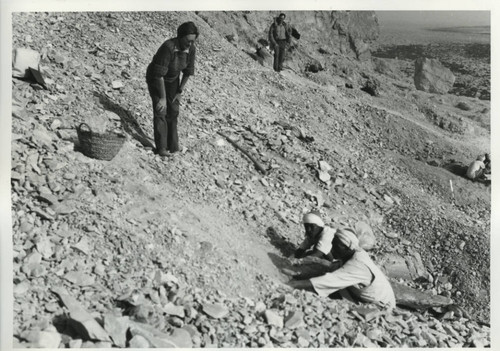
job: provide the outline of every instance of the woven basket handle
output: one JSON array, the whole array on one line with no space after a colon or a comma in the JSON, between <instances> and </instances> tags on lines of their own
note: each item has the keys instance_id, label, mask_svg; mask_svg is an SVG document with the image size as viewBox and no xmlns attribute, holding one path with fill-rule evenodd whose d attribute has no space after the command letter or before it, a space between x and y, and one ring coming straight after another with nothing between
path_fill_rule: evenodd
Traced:
<instances>
[{"instance_id":1,"label":"woven basket handle","mask_svg":"<svg viewBox=\"0 0 500 351\"><path fill-rule=\"evenodd\" d=\"M92 132L92 131L89 125L85 123L81 123L78 127L79 132L80 131L84 131L82 130L82 126L86 126L91 134Z\"/></svg>"}]
</instances>

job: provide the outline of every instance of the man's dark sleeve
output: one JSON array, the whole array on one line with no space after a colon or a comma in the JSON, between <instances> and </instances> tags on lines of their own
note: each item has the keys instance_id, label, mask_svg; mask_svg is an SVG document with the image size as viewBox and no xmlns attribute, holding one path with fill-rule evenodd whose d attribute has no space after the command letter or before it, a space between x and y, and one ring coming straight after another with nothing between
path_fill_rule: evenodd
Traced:
<instances>
[{"instance_id":1,"label":"man's dark sleeve","mask_svg":"<svg viewBox=\"0 0 500 351\"><path fill-rule=\"evenodd\" d=\"M300 258L304 257L304 252L305 254L306 250L299 248L295 251L294 256L296 258Z\"/></svg>"},{"instance_id":2,"label":"man's dark sleeve","mask_svg":"<svg viewBox=\"0 0 500 351\"><path fill-rule=\"evenodd\" d=\"M286 31L285 29L286 36L286 40L289 45L291 42L291 26L287 24L286 25Z\"/></svg>"},{"instance_id":3,"label":"man's dark sleeve","mask_svg":"<svg viewBox=\"0 0 500 351\"><path fill-rule=\"evenodd\" d=\"M274 37L274 23L270 26L269 33L269 40L271 44L271 47L277 46L275 45L277 44Z\"/></svg>"},{"instance_id":4,"label":"man's dark sleeve","mask_svg":"<svg viewBox=\"0 0 500 351\"><path fill-rule=\"evenodd\" d=\"M147 79L153 95L163 99L166 97L163 78L167 74L168 70L168 66L170 61L171 56L171 52L168 47L164 43L159 49L152 61L148 70L148 75Z\"/></svg>"},{"instance_id":5,"label":"man's dark sleeve","mask_svg":"<svg viewBox=\"0 0 500 351\"><path fill-rule=\"evenodd\" d=\"M160 78L164 77L167 73L172 54L170 48L164 43L158 50L152 61L151 66L152 66L151 70L152 78Z\"/></svg>"}]
</instances>

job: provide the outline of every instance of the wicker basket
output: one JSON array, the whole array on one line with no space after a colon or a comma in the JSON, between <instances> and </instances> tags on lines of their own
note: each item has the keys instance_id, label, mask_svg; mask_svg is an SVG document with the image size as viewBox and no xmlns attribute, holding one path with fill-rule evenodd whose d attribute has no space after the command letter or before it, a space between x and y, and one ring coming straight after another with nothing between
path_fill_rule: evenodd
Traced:
<instances>
[{"instance_id":1,"label":"wicker basket","mask_svg":"<svg viewBox=\"0 0 500 351\"><path fill-rule=\"evenodd\" d=\"M109 161L114 158L124 144L126 137L115 133L100 133L92 132L91 128L85 123L81 123L77 128L77 132L81 151L87 156L96 159ZM87 130L83 130L83 126L89 129Z\"/></svg>"}]
</instances>

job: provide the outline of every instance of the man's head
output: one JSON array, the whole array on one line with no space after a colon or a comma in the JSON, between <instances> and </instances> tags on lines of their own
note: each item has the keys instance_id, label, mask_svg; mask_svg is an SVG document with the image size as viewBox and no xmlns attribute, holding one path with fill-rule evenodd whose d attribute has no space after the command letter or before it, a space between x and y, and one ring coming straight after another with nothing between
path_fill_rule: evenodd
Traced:
<instances>
[{"instance_id":1,"label":"man's head","mask_svg":"<svg viewBox=\"0 0 500 351\"><path fill-rule=\"evenodd\" d=\"M277 21L278 23L282 23L285 20L286 16L284 13L280 13L279 17L278 15Z\"/></svg>"},{"instance_id":2,"label":"man's head","mask_svg":"<svg viewBox=\"0 0 500 351\"><path fill-rule=\"evenodd\" d=\"M303 222L305 230L305 235L309 238L313 239L316 238L323 229L324 225L324 223L320 216L319 212L315 211L313 211L308 213L303 216Z\"/></svg>"},{"instance_id":3,"label":"man's head","mask_svg":"<svg viewBox=\"0 0 500 351\"><path fill-rule=\"evenodd\" d=\"M179 45L181 50L185 50L191 47L197 38L199 34L198 29L193 22L185 22L178 27L177 32L177 37L179 41Z\"/></svg>"},{"instance_id":4,"label":"man's head","mask_svg":"<svg viewBox=\"0 0 500 351\"><path fill-rule=\"evenodd\" d=\"M479 161L480 161L484 162L486 158L484 154L483 156L482 154L478 156L477 159Z\"/></svg>"},{"instance_id":5,"label":"man's head","mask_svg":"<svg viewBox=\"0 0 500 351\"><path fill-rule=\"evenodd\" d=\"M353 231L346 229L339 229L335 234L334 238L332 242L332 254L335 259L339 259L344 260L349 259L353 255L355 251L359 249L359 240Z\"/></svg>"}]
</instances>

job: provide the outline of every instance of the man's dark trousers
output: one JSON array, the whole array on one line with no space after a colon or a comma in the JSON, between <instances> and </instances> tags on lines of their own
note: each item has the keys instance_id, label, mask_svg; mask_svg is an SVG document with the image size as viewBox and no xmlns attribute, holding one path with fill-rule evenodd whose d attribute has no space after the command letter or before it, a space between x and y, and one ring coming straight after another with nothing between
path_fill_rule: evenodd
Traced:
<instances>
[{"instance_id":1,"label":"man's dark trousers","mask_svg":"<svg viewBox=\"0 0 500 351\"><path fill-rule=\"evenodd\" d=\"M274 60L273 69L278 72L282 70L283 68L283 64L285 57L287 42L286 40L277 40L277 45L275 45L274 50Z\"/></svg>"},{"instance_id":2,"label":"man's dark trousers","mask_svg":"<svg viewBox=\"0 0 500 351\"><path fill-rule=\"evenodd\" d=\"M164 82L165 87L167 106L166 112L159 112L156 110L156 106L160 98L155 92L155 90L148 83L149 92L152 98L154 115L154 136L157 153L160 150L167 150L171 152L175 152L179 150L178 140L177 123L179 112L179 97L174 103L172 101L178 91L179 83L179 78L175 82Z\"/></svg>"}]
</instances>

